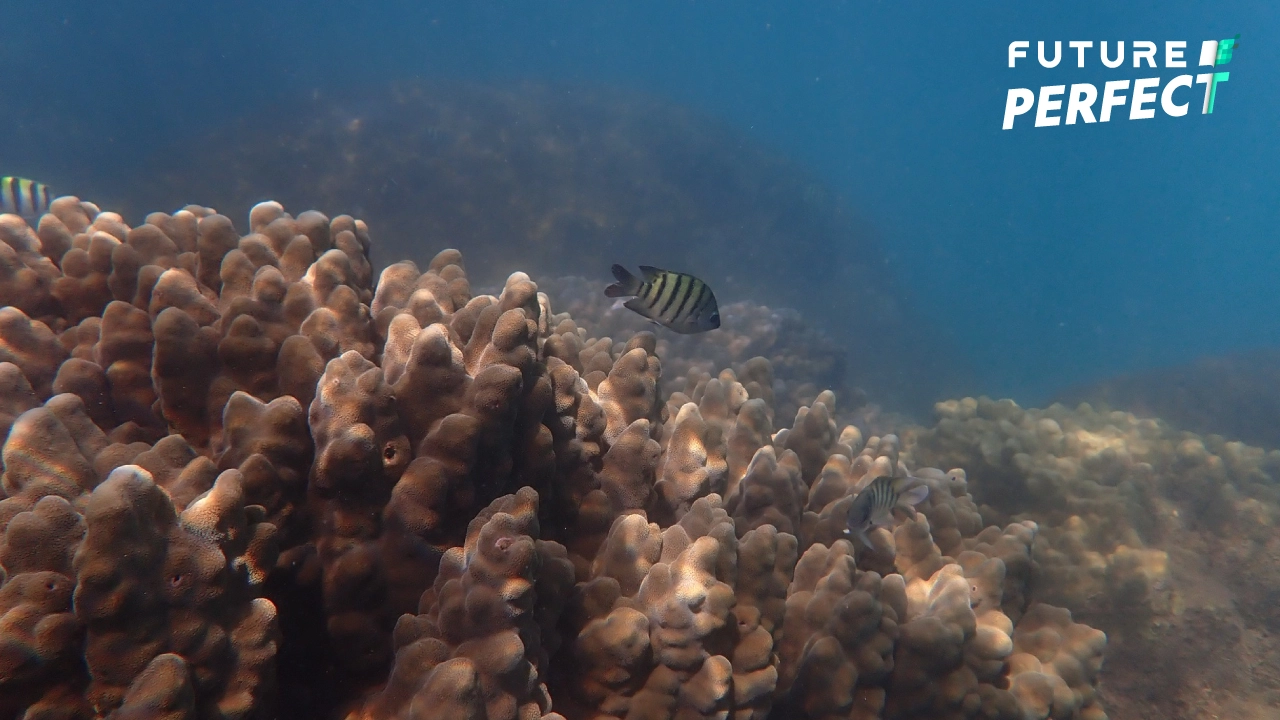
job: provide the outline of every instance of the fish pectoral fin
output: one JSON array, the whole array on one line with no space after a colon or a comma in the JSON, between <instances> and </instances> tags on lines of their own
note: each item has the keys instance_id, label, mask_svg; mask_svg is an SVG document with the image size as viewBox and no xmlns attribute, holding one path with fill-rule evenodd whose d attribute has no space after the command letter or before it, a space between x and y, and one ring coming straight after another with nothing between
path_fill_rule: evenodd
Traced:
<instances>
[{"instance_id":1,"label":"fish pectoral fin","mask_svg":"<svg viewBox=\"0 0 1280 720\"><path fill-rule=\"evenodd\" d=\"M899 504L913 506L918 504L927 498L930 492L930 487L926 484L922 483L917 485L913 485L903 490L899 497Z\"/></svg>"},{"instance_id":2,"label":"fish pectoral fin","mask_svg":"<svg viewBox=\"0 0 1280 720\"><path fill-rule=\"evenodd\" d=\"M858 530L857 535L858 539L869 549L874 549L874 545L865 530Z\"/></svg>"}]
</instances>

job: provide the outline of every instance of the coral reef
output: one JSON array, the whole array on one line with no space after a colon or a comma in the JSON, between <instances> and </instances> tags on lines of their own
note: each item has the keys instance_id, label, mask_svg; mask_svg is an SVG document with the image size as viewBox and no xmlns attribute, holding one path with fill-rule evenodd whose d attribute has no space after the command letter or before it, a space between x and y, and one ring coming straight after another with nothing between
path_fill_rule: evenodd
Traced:
<instances>
[{"instance_id":1,"label":"coral reef","mask_svg":"<svg viewBox=\"0 0 1280 720\"><path fill-rule=\"evenodd\" d=\"M1040 555L1041 535L1062 532L1025 518L986 523L963 470L913 469L932 490L915 515L872 533L874 548L855 547L843 534L852 496L879 475L908 472L899 438L838 426L835 393L819 391L785 423L768 359L748 358L732 370L689 372L666 391L660 345L650 332L619 340L588 335L522 272L511 274L498 294L473 294L459 251L443 250L425 267L395 262L373 278L368 227L348 216L290 215L276 202L254 206L243 237L225 216L195 205L130 228L119 215L61 197L34 230L14 216L0 216L6 271L0 291L13 304L0 312L0 382L5 387L0 517L0 712L19 718L575 718L1105 718L1095 688L1107 638L1041 596L1034 577L1067 570L1075 555Z\"/></svg>"},{"instance_id":2,"label":"coral reef","mask_svg":"<svg viewBox=\"0 0 1280 720\"><path fill-rule=\"evenodd\" d=\"M914 462L966 467L984 524L1038 523L1032 549L1036 598L1071 609L1076 618L1108 631L1116 654L1136 661L1108 665L1108 704L1135 718L1267 717L1280 708L1280 643L1272 639L1278 626L1273 599L1280 594L1280 571L1275 561L1280 547L1280 451L1259 449L1213 435L1203 437L1125 412L1057 405L1041 410L1023 409L1011 401L967 398L937 405L937 425L908 432L905 453ZM1226 666L1235 668L1225 680L1215 669ZM1033 652L1043 664L1047 649Z\"/></svg>"}]
</instances>

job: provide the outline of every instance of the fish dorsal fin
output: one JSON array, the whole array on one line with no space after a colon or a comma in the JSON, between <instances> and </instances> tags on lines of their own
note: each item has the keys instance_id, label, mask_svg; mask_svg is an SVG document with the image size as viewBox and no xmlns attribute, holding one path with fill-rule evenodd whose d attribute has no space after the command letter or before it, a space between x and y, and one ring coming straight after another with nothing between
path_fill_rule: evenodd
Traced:
<instances>
[{"instance_id":1,"label":"fish dorsal fin","mask_svg":"<svg viewBox=\"0 0 1280 720\"><path fill-rule=\"evenodd\" d=\"M646 282L651 281L660 274L668 272L667 270L651 266L643 265L638 266L644 277Z\"/></svg>"}]
</instances>

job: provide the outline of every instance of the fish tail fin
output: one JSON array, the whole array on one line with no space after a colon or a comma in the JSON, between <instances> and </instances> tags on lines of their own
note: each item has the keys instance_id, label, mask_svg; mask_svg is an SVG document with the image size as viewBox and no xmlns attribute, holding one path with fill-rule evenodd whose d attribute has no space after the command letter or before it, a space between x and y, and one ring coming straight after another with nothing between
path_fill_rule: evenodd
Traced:
<instances>
[{"instance_id":1,"label":"fish tail fin","mask_svg":"<svg viewBox=\"0 0 1280 720\"><path fill-rule=\"evenodd\" d=\"M614 263L611 269L614 276L618 282L611 284L605 288L605 296L610 297L615 297L633 296L638 294L641 284L640 280L623 266Z\"/></svg>"}]
</instances>

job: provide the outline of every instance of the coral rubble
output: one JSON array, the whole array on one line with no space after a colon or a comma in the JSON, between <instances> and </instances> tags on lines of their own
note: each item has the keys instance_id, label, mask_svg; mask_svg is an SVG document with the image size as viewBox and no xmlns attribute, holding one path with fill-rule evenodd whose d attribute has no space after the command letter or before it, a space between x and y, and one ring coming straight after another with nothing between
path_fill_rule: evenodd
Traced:
<instances>
[{"instance_id":1,"label":"coral rubble","mask_svg":"<svg viewBox=\"0 0 1280 720\"><path fill-rule=\"evenodd\" d=\"M0 361L5 435L0 506L0 712L20 718L604 718L1105 718L1095 691L1106 637L1040 596L1035 576L1073 571L1076 556L1033 552L1048 529L1027 518L987 523L962 470L915 469L932 490L915 515L872 533L874 548L855 547L842 532L851 497L878 475L906 472L899 437L837 427L834 393L818 392L796 409L777 401L768 360L748 357L734 369L685 375L677 389L664 392L660 344L649 332L618 340L591 336L522 273L512 273L498 295L473 295L459 252L444 249L423 270L410 261L389 265L374 282L367 226L349 216L289 215L275 202L253 207L247 236L207 207L152 214L139 227L73 198L59 198L33 231L15 216L1 216Z\"/></svg>"}]
</instances>

